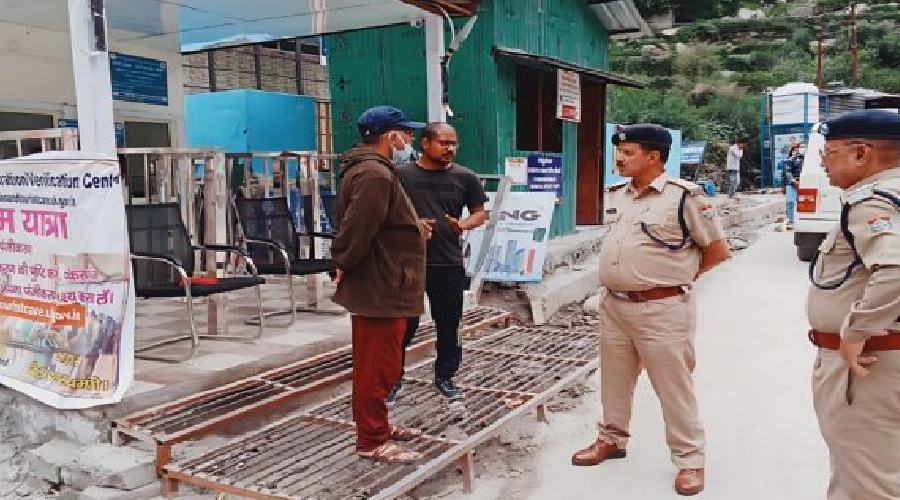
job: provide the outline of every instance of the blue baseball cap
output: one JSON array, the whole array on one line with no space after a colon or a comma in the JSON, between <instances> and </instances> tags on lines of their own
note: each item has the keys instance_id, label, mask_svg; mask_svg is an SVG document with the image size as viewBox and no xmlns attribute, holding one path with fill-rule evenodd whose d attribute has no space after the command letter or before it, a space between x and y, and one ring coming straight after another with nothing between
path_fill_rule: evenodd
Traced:
<instances>
[{"instance_id":1,"label":"blue baseball cap","mask_svg":"<svg viewBox=\"0 0 900 500\"><path fill-rule=\"evenodd\" d=\"M882 109L866 109L849 112L819 124L818 130L827 140L848 139L869 139L900 140L900 114Z\"/></svg>"},{"instance_id":2,"label":"blue baseball cap","mask_svg":"<svg viewBox=\"0 0 900 500\"><path fill-rule=\"evenodd\" d=\"M402 111L394 107L388 106L376 106L365 111L358 119L358 125L361 135L365 138L380 135L390 130L405 129L424 129L427 124L410 120Z\"/></svg>"}]
</instances>

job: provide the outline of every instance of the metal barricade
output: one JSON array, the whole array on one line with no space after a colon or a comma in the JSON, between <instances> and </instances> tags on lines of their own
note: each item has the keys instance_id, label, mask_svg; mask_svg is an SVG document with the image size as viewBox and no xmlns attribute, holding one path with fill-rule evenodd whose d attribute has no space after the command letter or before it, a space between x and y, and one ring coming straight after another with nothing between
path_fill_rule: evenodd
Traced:
<instances>
[{"instance_id":1,"label":"metal barricade","mask_svg":"<svg viewBox=\"0 0 900 500\"><path fill-rule=\"evenodd\" d=\"M320 233L323 220L321 190L323 186L332 187L334 167L337 155L323 155L307 151L284 151L280 152L251 152L226 154L227 171L231 199L239 194L248 198L283 197L287 199L298 230L302 233ZM324 299L324 283L327 277L321 274L311 274L303 277L307 288L306 306L296 311L339 313L344 311L319 308ZM305 243L303 250L308 258L322 257L324 253L322 238L310 236L299 239ZM244 175L234 173L239 166ZM310 200L304 209L302 199ZM234 241L239 240L242 235L234 235Z\"/></svg>"},{"instance_id":2,"label":"metal barricade","mask_svg":"<svg viewBox=\"0 0 900 500\"><path fill-rule=\"evenodd\" d=\"M0 132L0 159L22 156L39 152L64 150L69 151L78 150L78 136L77 129L71 128L52 129Z\"/></svg>"},{"instance_id":3,"label":"metal barricade","mask_svg":"<svg viewBox=\"0 0 900 500\"><path fill-rule=\"evenodd\" d=\"M230 244L227 233L228 213L228 200L226 176L225 155L219 149L205 148L120 148L117 152L125 161L126 199L128 204L177 202L181 204L182 216L194 244ZM133 171L132 166L139 166L140 172Z\"/></svg>"},{"instance_id":4,"label":"metal barricade","mask_svg":"<svg viewBox=\"0 0 900 500\"><path fill-rule=\"evenodd\" d=\"M225 156L221 150L210 148L120 148L118 152L126 180L123 184L127 204L147 204L173 202L179 202L182 216L193 244L214 245L231 245L228 233L230 215ZM227 311L223 296L212 296L207 299L208 313L208 336L227 334ZM225 271L227 257L220 253L206 252L203 269L207 276L218 276ZM128 171L132 165L140 166L141 172Z\"/></svg>"}]
</instances>

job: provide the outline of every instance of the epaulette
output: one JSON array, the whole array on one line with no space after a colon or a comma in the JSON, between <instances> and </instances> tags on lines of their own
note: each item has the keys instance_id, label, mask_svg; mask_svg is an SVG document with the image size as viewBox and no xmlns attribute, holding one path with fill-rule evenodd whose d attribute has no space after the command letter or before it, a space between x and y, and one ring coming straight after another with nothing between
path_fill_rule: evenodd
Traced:
<instances>
[{"instance_id":1,"label":"epaulette","mask_svg":"<svg viewBox=\"0 0 900 500\"><path fill-rule=\"evenodd\" d=\"M686 191L693 196L699 195L704 193L703 189L698 185L692 182L679 178L669 177L666 181L678 186Z\"/></svg>"},{"instance_id":2,"label":"epaulette","mask_svg":"<svg viewBox=\"0 0 900 500\"><path fill-rule=\"evenodd\" d=\"M847 204L854 205L871 198L875 196L875 183L869 183L846 193L845 200Z\"/></svg>"},{"instance_id":3,"label":"epaulette","mask_svg":"<svg viewBox=\"0 0 900 500\"><path fill-rule=\"evenodd\" d=\"M628 181L624 181L624 182L617 183L606 187L606 191L608 192L612 192L622 188L628 185Z\"/></svg>"}]
</instances>

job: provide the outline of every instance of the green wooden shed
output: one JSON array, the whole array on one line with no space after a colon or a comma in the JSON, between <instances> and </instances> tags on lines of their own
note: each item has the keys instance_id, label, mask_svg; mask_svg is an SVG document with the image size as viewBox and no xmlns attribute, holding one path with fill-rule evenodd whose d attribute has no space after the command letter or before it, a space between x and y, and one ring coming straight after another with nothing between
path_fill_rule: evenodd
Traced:
<instances>
[{"instance_id":1,"label":"green wooden shed","mask_svg":"<svg viewBox=\"0 0 900 500\"><path fill-rule=\"evenodd\" d=\"M603 150L607 142L604 136L606 85L613 84L640 87L640 82L609 72L607 55L611 36L620 36L648 30L631 1L586 0L483 0L477 7L478 20L468 39L453 57L449 67L449 101L454 115L447 120L459 131L460 143L457 162L483 174L503 174L507 157L524 157L535 152L563 156L562 191L551 230L551 237L572 233L577 225L594 225L602 222ZM347 150L359 140L356 119L369 106L388 104L400 108L415 119L426 119L427 107L425 39L422 27L409 24L331 35L328 42L335 151ZM581 100L580 123L557 119L558 70L570 71L579 74ZM454 21L460 26L467 19L459 18Z\"/></svg>"}]
</instances>

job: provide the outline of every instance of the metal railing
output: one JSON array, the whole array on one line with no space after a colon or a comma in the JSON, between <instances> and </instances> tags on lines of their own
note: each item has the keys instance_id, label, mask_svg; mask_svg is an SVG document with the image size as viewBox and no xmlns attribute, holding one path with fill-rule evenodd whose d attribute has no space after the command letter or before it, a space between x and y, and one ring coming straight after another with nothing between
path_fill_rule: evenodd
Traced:
<instances>
[{"instance_id":1,"label":"metal railing","mask_svg":"<svg viewBox=\"0 0 900 500\"><path fill-rule=\"evenodd\" d=\"M77 129L71 128L57 128L52 129L0 132L0 157L4 157L8 147L14 152L13 156L18 157L38 152L66 150L67 151L78 150L78 136Z\"/></svg>"},{"instance_id":2,"label":"metal railing","mask_svg":"<svg viewBox=\"0 0 900 500\"><path fill-rule=\"evenodd\" d=\"M331 187L335 163L338 157L334 155L324 155L309 151L285 151L281 152L250 152L226 154L227 176L231 183L231 198L239 195L249 198L274 197L286 197L299 232L318 233L323 219L321 193L322 187ZM323 274L310 274L303 277L307 288L306 306L295 310L311 312L344 312L322 309L318 306L324 302L324 287L327 277ZM306 254L302 257L315 258L324 256L323 239L311 236L299 239L306 244L299 250ZM238 241L243 235L233 235L233 241ZM242 174L235 175L236 168L241 168ZM239 226L229 224L229 228L236 227L240 230ZM286 311L281 311L273 314L281 314Z\"/></svg>"},{"instance_id":3,"label":"metal railing","mask_svg":"<svg viewBox=\"0 0 900 500\"><path fill-rule=\"evenodd\" d=\"M223 151L212 148L121 148L117 151L123 164L124 184L126 203L131 204L178 202L192 244L209 245L226 245L231 243L228 233L229 222L228 197L225 158ZM207 298L207 335L227 335L228 313L224 294ZM225 254L209 251L203 258L203 271L208 276L220 276L226 268L227 258ZM140 165L142 175L136 176L130 168L135 165ZM141 186L132 185L136 180ZM136 192L144 196L135 196Z\"/></svg>"}]
</instances>

